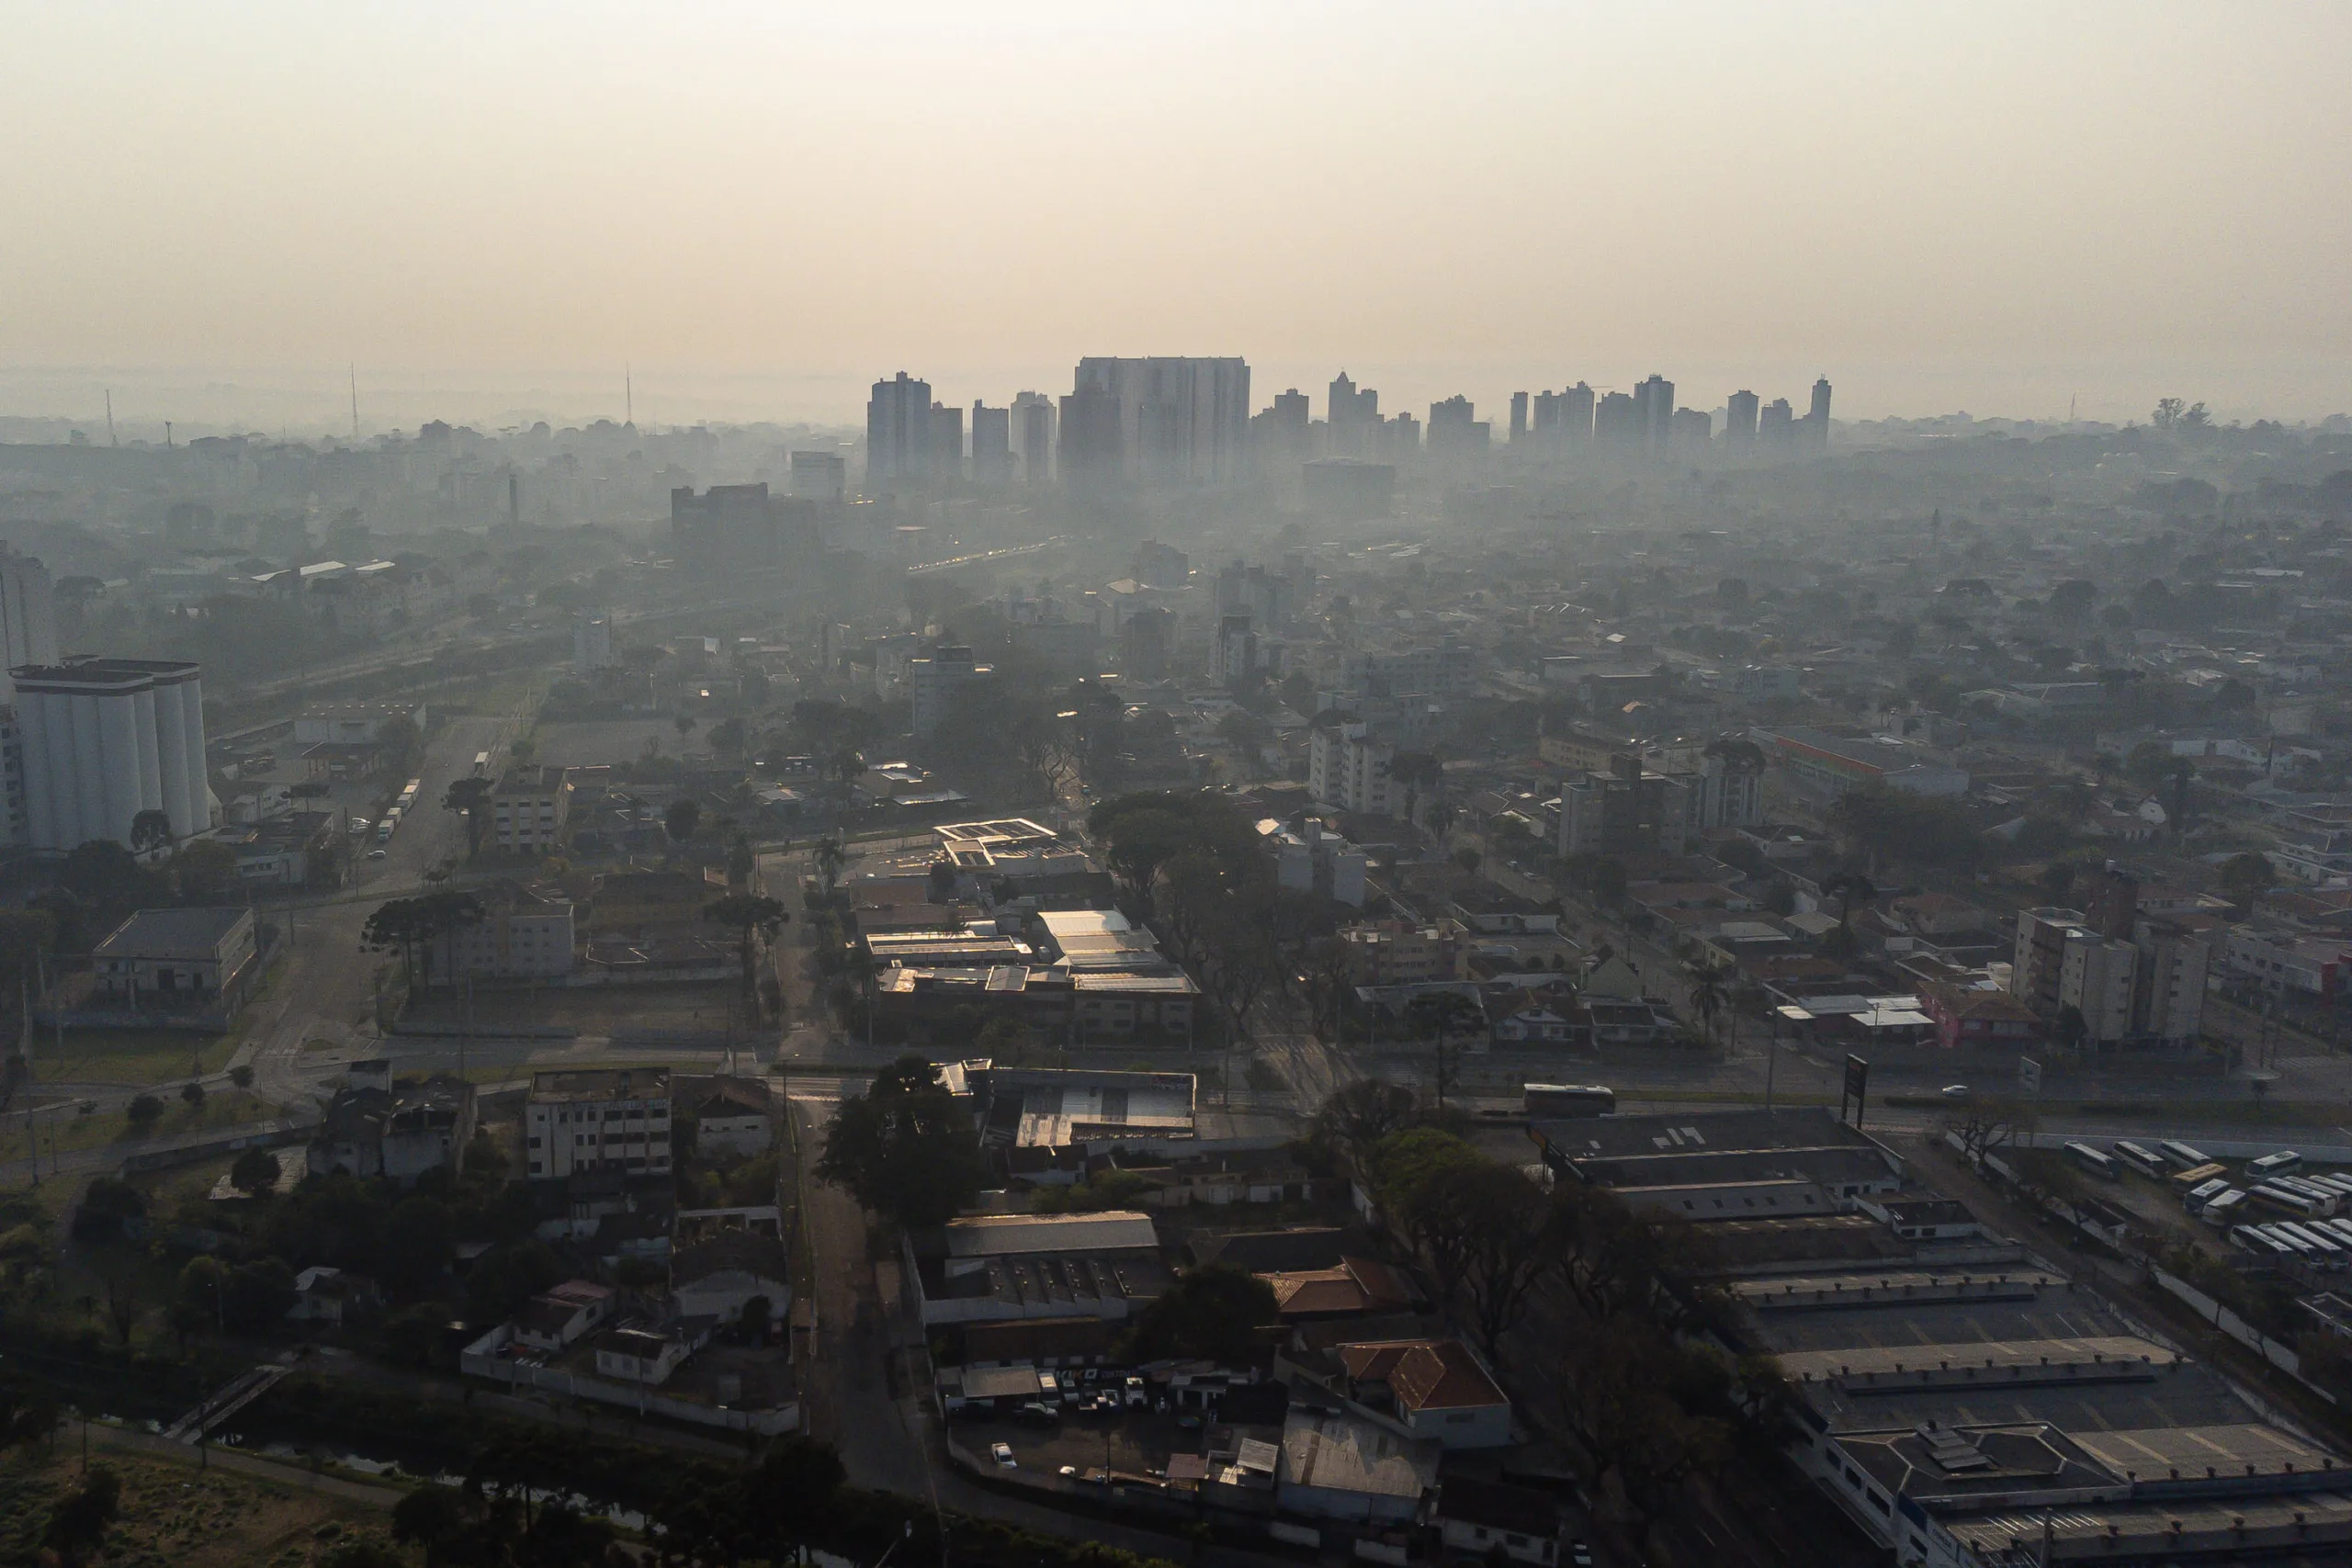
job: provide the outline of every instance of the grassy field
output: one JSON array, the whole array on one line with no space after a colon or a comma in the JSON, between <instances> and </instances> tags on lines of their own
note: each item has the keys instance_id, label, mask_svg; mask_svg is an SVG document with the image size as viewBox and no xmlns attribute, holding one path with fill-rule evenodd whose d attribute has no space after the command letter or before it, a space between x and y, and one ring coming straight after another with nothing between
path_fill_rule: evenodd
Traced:
<instances>
[{"instance_id":1,"label":"grassy field","mask_svg":"<svg viewBox=\"0 0 2352 1568\"><path fill-rule=\"evenodd\" d=\"M33 1066L36 1082L90 1082L145 1085L185 1079L194 1072L220 1072L240 1043L235 1035L213 1036L160 1032L75 1030L68 1027L62 1050L51 1030L34 1042Z\"/></svg>"},{"instance_id":2,"label":"grassy field","mask_svg":"<svg viewBox=\"0 0 2352 1568\"><path fill-rule=\"evenodd\" d=\"M114 1145L126 1155L141 1144L266 1119L275 1109L245 1090L227 1089L208 1094L202 1108L190 1108L175 1093L158 1095L167 1105L164 1114L148 1134L132 1134L124 1113L118 1111L85 1115L51 1113L37 1119L41 1156ZM20 1158L28 1153L26 1127L21 1117L0 1120L0 1160Z\"/></svg>"},{"instance_id":3,"label":"grassy field","mask_svg":"<svg viewBox=\"0 0 2352 1568\"><path fill-rule=\"evenodd\" d=\"M369 1538L407 1562L415 1557L390 1546L381 1511L221 1470L174 1464L134 1453L93 1448L92 1462L110 1467L122 1482L119 1514L106 1539L104 1562L138 1568L302 1568L321 1562L347 1540ZM0 1461L0 1558L25 1562L42 1561L39 1541L52 1508L79 1483L79 1448L62 1440L53 1450Z\"/></svg>"}]
</instances>

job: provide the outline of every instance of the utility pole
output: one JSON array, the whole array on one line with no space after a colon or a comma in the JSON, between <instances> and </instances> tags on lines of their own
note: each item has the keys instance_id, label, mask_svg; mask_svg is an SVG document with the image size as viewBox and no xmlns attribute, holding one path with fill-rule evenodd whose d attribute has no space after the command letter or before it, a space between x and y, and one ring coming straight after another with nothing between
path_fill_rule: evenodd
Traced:
<instances>
[{"instance_id":1,"label":"utility pole","mask_svg":"<svg viewBox=\"0 0 2352 1568\"><path fill-rule=\"evenodd\" d=\"M111 405L111 397L110 389L107 389L105 393L106 400L106 414L109 447L119 446Z\"/></svg>"},{"instance_id":2,"label":"utility pole","mask_svg":"<svg viewBox=\"0 0 2352 1568\"><path fill-rule=\"evenodd\" d=\"M356 361L348 367L349 374L351 433L353 442L356 444L359 438L359 427L356 389Z\"/></svg>"}]
</instances>

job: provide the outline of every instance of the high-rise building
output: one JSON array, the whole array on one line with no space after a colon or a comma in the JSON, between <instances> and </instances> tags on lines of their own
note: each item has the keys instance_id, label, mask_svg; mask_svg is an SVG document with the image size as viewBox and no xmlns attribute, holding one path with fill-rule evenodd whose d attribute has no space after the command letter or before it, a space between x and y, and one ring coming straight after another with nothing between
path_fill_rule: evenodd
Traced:
<instances>
[{"instance_id":1,"label":"high-rise building","mask_svg":"<svg viewBox=\"0 0 2352 1568\"><path fill-rule=\"evenodd\" d=\"M892 482L922 482L930 477L932 387L900 371L891 381L878 381L872 387L867 417L866 483L869 489Z\"/></svg>"},{"instance_id":2,"label":"high-rise building","mask_svg":"<svg viewBox=\"0 0 2352 1568\"><path fill-rule=\"evenodd\" d=\"M1594 444L1620 454L1635 452L1642 446L1645 429L1635 398L1629 393L1611 391L1601 395L1596 406L1593 431Z\"/></svg>"},{"instance_id":3,"label":"high-rise building","mask_svg":"<svg viewBox=\"0 0 2352 1568\"><path fill-rule=\"evenodd\" d=\"M1809 412L1805 419L1805 444L1817 448L1826 447L1830 417L1832 387L1826 376L1817 378L1812 389Z\"/></svg>"},{"instance_id":4,"label":"high-rise building","mask_svg":"<svg viewBox=\"0 0 2352 1568\"><path fill-rule=\"evenodd\" d=\"M1044 393L1024 390L1017 395L1012 408L1012 434L1021 463L1021 479L1028 485L1041 487L1051 483L1053 477L1057 418L1055 401Z\"/></svg>"},{"instance_id":5,"label":"high-rise building","mask_svg":"<svg viewBox=\"0 0 2352 1568\"><path fill-rule=\"evenodd\" d=\"M908 682L910 700L910 728L915 739L925 742L933 738L942 716L955 702L957 694L994 674L992 666L977 664L970 646L937 646L908 662Z\"/></svg>"},{"instance_id":6,"label":"high-rise building","mask_svg":"<svg viewBox=\"0 0 2352 1568\"><path fill-rule=\"evenodd\" d=\"M1295 388L1276 395L1271 407L1251 419L1252 446L1261 471L1286 474L1310 455L1311 424L1309 400L1306 394Z\"/></svg>"},{"instance_id":7,"label":"high-rise building","mask_svg":"<svg viewBox=\"0 0 2352 1568\"><path fill-rule=\"evenodd\" d=\"M825 450L794 450L789 457L790 488L792 497L831 504L840 503L844 498L846 488L846 464L839 452Z\"/></svg>"},{"instance_id":8,"label":"high-rise building","mask_svg":"<svg viewBox=\"0 0 2352 1568\"><path fill-rule=\"evenodd\" d=\"M1073 395L1063 406L1065 472L1077 478L1069 457L1080 455L1088 477L1145 487L1233 484L1245 477L1249 446L1250 370L1242 358L1135 357L1082 358L1075 372ZM1069 426L1074 415L1083 423L1084 441L1074 446Z\"/></svg>"},{"instance_id":9,"label":"high-rise building","mask_svg":"<svg viewBox=\"0 0 2352 1568\"><path fill-rule=\"evenodd\" d=\"M1377 391L1367 389L1359 390L1344 370L1329 385L1327 406L1327 424L1329 456L1367 458L1374 454L1381 423Z\"/></svg>"},{"instance_id":10,"label":"high-rise building","mask_svg":"<svg viewBox=\"0 0 2352 1568\"><path fill-rule=\"evenodd\" d=\"M1757 442L1759 400L1752 390L1742 389L1732 393L1727 401L1727 419L1723 439L1727 446L1741 449L1752 448Z\"/></svg>"},{"instance_id":11,"label":"high-rise building","mask_svg":"<svg viewBox=\"0 0 2352 1568\"><path fill-rule=\"evenodd\" d=\"M21 665L54 665L59 660L51 576L40 560L0 544L0 654L5 654L5 665L0 665L0 704L11 700L8 671Z\"/></svg>"},{"instance_id":12,"label":"high-rise building","mask_svg":"<svg viewBox=\"0 0 2352 1568\"><path fill-rule=\"evenodd\" d=\"M961 477L964 453L964 427L962 409L934 402L932 406L930 420L929 473L935 481Z\"/></svg>"},{"instance_id":13,"label":"high-rise building","mask_svg":"<svg viewBox=\"0 0 2352 1568\"><path fill-rule=\"evenodd\" d=\"M778 570L799 562L816 548L820 539L819 503L808 499L772 496L765 481L738 485L713 485L698 497L689 486L673 489L673 554L680 568L693 573L713 575Z\"/></svg>"},{"instance_id":14,"label":"high-rise building","mask_svg":"<svg viewBox=\"0 0 2352 1568\"><path fill-rule=\"evenodd\" d=\"M1529 420L1529 394L1522 389L1512 394L1510 404L1509 436L1510 443L1514 446L1521 446L1527 443L1531 433Z\"/></svg>"},{"instance_id":15,"label":"high-rise building","mask_svg":"<svg viewBox=\"0 0 2352 1568\"><path fill-rule=\"evenodd\" d=\"M1381 455L1392 457L1415 454L1420 451L1423 434L1419 420L1408 412L1401 412L1393 418L1380 422L1374 427L1376 436L1375 448Z\"/></svg>"},{"instance_id":16,"label":"high-rise building","mask_svg":"<svg viewBox=\"0 0 2352 1568\"><path fill-rule=\"evenodd\" d=\"M577 673L587 674L613 667L616 661L609 615L583 611L575 614L573 620L573 665Z\"/></svg>"},{"instance_id":17,"label":"high-rise building","mask_svg":"<svg viewBox=\"0 0 2352 1568\"><path fill-rule=\"evenodd\" d=\"M1675 411L1671 417L1669 428L1669 446L1678 453L1687 454L1704 451L1712 437L1712 416L1704 411L1685 408Z\"/></svg>"},{"instance_id":18,"label":"high-rise building","mask_svg":"<svg viewBox=\"0 0 2352 1568\"><path fill-rule=\"evenodd\" d=\"M1786 399L1776 399L1760 410L1758 440L1760 447L1778 453L1785 453L1793 447L1795 441L1795 425L1792 409Z\"/></svg>"},{"instance_id":19,"label":"high-rise building","mask_svg":"<svg viewBox=\"0 0 2352 1568\"><path fill-rule=\"evenodd\" d=\"M24 665L13 671L23 752L27 843L36 851L63 852L93 840L109 840L130 847L135 820L145 811L163 812L175 839L206 830L212 825L199 665L186 662L91 658L56 665Z\"/></svg>"},{"instance_id":20,"label":"high-rise building","mask_svg":"<svg viewBox=\"0 0 2352 1568\"><path fill-rule=\"evenodd\" d=\"M1592 441L1594 434L1596 400L1592 388L1580 380L1575 387L1564 389L1560 394L1559 423L1563 439L1570 446L1583 446Z\"/></svg>"},{"instance_id":21,"label":"high-rise building","mask_svg":"<svg viewBox=\"0 0 2352 1568\"><path fill-rule=\"evenodd\" d=\"M1428 446L1432 458L1442 456L1469 457L1483 456L1490 445L1490 426L1475 419L1475 405L1464 396L1458 394L1430 406L1428 427Z\"/></svg>"},{"instance_id":22,"label":"high-rise building","mask_svg":"<svg viewBox=\"0 0 2352 1568\"><path fill-rule=\"evenodd\" d=\"M977 399L971 410L971 445L972 476L976 481L988 484L1011 483L1012 473L1011 409L1002 407L989 408Z\"/></svg>"},{"instance_id":23,"label":"high-rise building","mask_svg":"<svg viewBox=\"0 0 2352 1568\"><path fill-rule=\"evenodd\" d=\"M1639 444L1645 450L1657 453L1665 451L1668 446L1676 387L1660 375L1653 374L1638 385L1634 394L1639 434Z\"/></svg>"}]
</instances>

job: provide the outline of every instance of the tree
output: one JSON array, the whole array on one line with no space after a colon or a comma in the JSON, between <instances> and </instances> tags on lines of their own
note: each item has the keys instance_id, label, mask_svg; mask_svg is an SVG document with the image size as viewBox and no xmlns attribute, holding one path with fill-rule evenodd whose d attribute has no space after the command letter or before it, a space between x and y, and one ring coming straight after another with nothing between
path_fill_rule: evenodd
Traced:
<instances>
[{"instance_id":1,"label":"tree","mask_svg":"<svg viewBox=\"0 0 2352 1568\"><path fill-rule=\"evenodd\" d=\"M86 1555L97 1552L104 1545L107 1529L115 1521L119 1509L121 1483L116 1471L102 1463L92 1465L81 1483L53 1506L41 1534L41 1541L66 1568L77 1568Z\"/></svg>"},{"instance_id":2,"label":"tree","mask_svg":"<svg viewBox=\"0 0 2352 1568\"><path fill-rule=\"evenodd\" d=\"M390 900L369 915L362 932L363 946L374 951L399 951L401 954L412 991L430 985L430 971L435 945L445 938L481 922L485 911L477 894L442 890L412 898Z\"/></svg>"},{"instance_id":3,"label":"tree","mask_svg":"<svg viewBox=\"0 0 2352 1568\"><path fill-rule=\"evenodd\" d=\"M466 1276L467 1312L471 1321L487 1324L502 1321L526 1302L565 1278L564 1266L544 1243L532 1239L496 1246L481 1255Z\"/></svg>"},{"instance_id":4,"label":"tree","mask_svg":"<svg viewBox=\"0 0 2352 1568\"><path fill-rule=\"evenodd\" d=\"M129 1125L135 1132L143 1134L151 1131L163 1116L165 1108L164 1102L153 1095L142 1093L133 1098L126 1108L126 1118Z\"/></svg>"},{"instance_id":5,"label":"tree","mask_svg":"<svg viewBox=\"0 0 2352 1568\"><path fill-rule=\"evenodd\" d=\"M1435 1127L1411 1127L1387 1135L1370 1150L1362 1172L1382 1211L1419 1251L1433 1243L1451 1245L1443 1231L1443 1207L1433 1197L1445 1176L1484 1163L1476 1149L1456 1134ZM1442 1282L1450 1295L1452 1280Z\"/></svg>"},{"instance_id":6,"label":"tree","mask_svg":"<svg viewBox=\"0 0 2352 1568\"><path fill-rule=\"evenodd\" d=\"M1413 998L1404 1009L1407 1027L1415 1035L1431 1040L1435 1055L1435 1092L1438 1108L1443 1111L1450 1081L1449 1037L1483 1032L1487 1021L1480 1005L1458 992L1448 990L1423 993Z\"/></svg>"},{"instance_id":7,"label":"tree","mask_svg":"<svg viewBox=\"0 0 2352 1568\"><path fill-rule=\"evenodd\" d=\"M280 1179L280 1168L277 1157L267 1150L256 1147L244 1150L231 1167L230 1180L232 1187L249 1196L261 1197L275 1191Z\"/></svg>"},{"instance_id":8,"label":"tree","mask_svg":"<svg viewBox=\"0 0 2352 1568\"><path fill-rule=\"evenodd\" d=\"M2222 866L2220 875L2222 888L2235 903L2248 903L2277 886L2278 878L2275 864L2266 855L2252 852L2245 852L2233 856Z\"/></svg>"},{"instance_id":9,"label":"tree","mask_svg":"<svg viewBox=\"0 0 2352 1568\"><path fill-rule=\"evenodd\" d=\"M226 845L212 840L194 840L182 844L166 867L182 903L194 907L228 901L238 879L236 852Z\"/></svg>"},{"instance_id":10,"label":"tree","mask_svg":"<svg viewBox=\"0 0 2352 1568\"><path fill-rule=\"evenodd\" d=\"M1139 1315L1133 1335L1135 1359L1205 1359L1227 1366L1245 1362L1253 1356L1260 1328L1278 1321L1278 1307L1272 1289L1263 1280L1232 1266L1213 1264L1183 1274Z\"/></svg>"},{"instance_id":11,"label":"tree","mask_svg":"<svg viewBox=\"0 0 2352 1568\"><path fill-rule=\"evenodd\" d=\"M947 1089L936 1067L919 1055L908 1055L880 1070L865 1096L843 1101L829 1128L817 1169L818 1176L848 1190L867 1209L907 1229L937 1226L955 1215L979 1189L987 1171L969 1114Z\"/></svg>"},{"instance_id":12,"label":"tree","mask_svg":"<svg viewBox=\"0 0 2352 1568\"><path fill-rule=\"evenodd\" d=\"M684 842L694 837L699 827L702 815L700 805L691 797L683 796L673 801L663 813L664 828L673 842Z\"/></svg>"},{"instance_id":13,"label":"tree","mask_svg":"<svg viewBox=\"0 0 2352 1568\"><path fill-rule=\"evenodd\" d=\"M2087 1019L2077 1004L2068 1003L2060 1008L2054 1025L2055 1039L2062 1048L2071 1053L2080 1054L2091 1032Z\"/></svg>"},{"instance_id":14,"label":"tree","mask_svg":"<svg viewBox=\"0 0 2352 1568\"><path fill-rule=\"evenodd\" d=\"M1859 872L1836 873L1821 884L1823 895L1838 899L1840 942L1850 942L1850 919L1856 905L1869 906L1877 897L1877 889L1868 876Z\"/></svg>"},{"instance_id":15,"label":"tree","mask_svg":"<svg viewBox=\"0 0 2352 1568\"><path fill-rule=\"evenodd\" d=\"M0 1449L28 1449L52 1439L59 1419L59 1408L54 1398L28 1385L12 1382L0 1383Z\"/></svg>"},{"instance_id":16,"label":"tree","mask_svg":"<svg viewBox=\"0 0 2352 1568\"><path fill-rule=\"evenodd\" d=\"M254 1070L250 1065L239 1064L232 1068L229 1075L233 1087L242 1089L250 1089L255 1079Z\"/></svg>"},{"instance_id":17,"label":"tree","mask_svg":"<svg viewBox=\"0 0 2352 1568\"><path fill-rule=\"evenodd\" d=\"M478 853L490 818L493 785L491 780L479 777L464 777L454 780L446 791L443 805L444 809L463 814L465 818L469 856Z\"/></svg>"},{"instance_id":18,"label":"tree","mask_svg":"<svg viewBox=\"0 0 2352 1568\"><path fill-rule=\"evenodd\" d=\"M463 1494L447 1486L426 1484L406 1494L395 1506L390 1518L394 1540L421 1547L427 1568L432 1568L441 1553L470 1538L476 1527Z\"/></svg>"},{"instance_id":19,"label":"tree","mask_svg":"<svg viewBox=\"0 0 2352 1568\"><path fill-rule=\"evenodd\" d=\"M755 941L763 936L772 941L790 919L781 903L775 898L732 893L706 906L701 914L705 920L729 928L737 933L740 972L746 993L755 993L754 971Z\"/></svg>"},{"instance_id":20,"label":"tree","mask_svg":"<svg viewBox=\"0 0 2352 1568\"><path fill-rule=\"evenodd\" d=\"M130 845L133 853L143 857L172 843L174 834L168 814L160 809L147 808L134 814L130 829Z\"/></svg>"},{"instance_id":21,"label":"tree","mask_svg":"<svg viewBox=\"0 0 2352 1568\"><path fill-rule=\"evenodd\" d=\"M1387 1137L1418 1123L1419 1103L1412 1089L1378 1079L1358 1079L1341 1086L1326 1099L1313 1124L1315 1139L1348 1156L1362 1169L1366 1168L1371 1152Z\"/></svg>"},{"instance_id":22,"label":"tree","mask_svg":"<svg viewBox=\"0 0 2352 1568\"><path fill-rule=\"evenodd\" d=\"M207 1093L200 1081L191 1080L185 1085L180 1092L180 1097L192 1111L200 1111L207 1099Z\"/></svg>"},{"instance_id":23,"label":"tree","mask_svg":"<svg viewBox=\"0 0 2352 1568\"><path fill-rule=\"evenodd\" d=\"M1443 1181L1445 1213L1461 1237L1464 1255L1462 1283L1471 1301L1474 1327L1490 1359L1500 1362L1504 1338L1524 1317L1531 1295L1552 1266L1554 1236L1549 1208L1537 1186L1516 1168L1490 1163L1453 1173Z\"/></svg>"}]
</instances>

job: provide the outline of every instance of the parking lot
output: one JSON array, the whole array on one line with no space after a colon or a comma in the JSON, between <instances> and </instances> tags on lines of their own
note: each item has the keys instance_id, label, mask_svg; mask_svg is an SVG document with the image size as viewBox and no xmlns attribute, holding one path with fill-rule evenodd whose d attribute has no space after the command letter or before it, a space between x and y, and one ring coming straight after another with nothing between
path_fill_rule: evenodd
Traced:
<instances>
[{"instance_id":1,"label":"parking lot","mask_svg":"<svg viewBox=\"0 0 2352 1568\"><path fill-rule=\"evenodd\" d=\"M1197 1412L1162 1414L1153 1407L1089 1410L1065 1404L1057 1419L1046 1421L1029 1414L1008 1412L979 1413L968 1407L953 1416L957 1439L976 1453L986 1454L993 1442L1006 1443L1022 1470L1051 1477L1066 1464L1079 1472L1103 1471L1139 1475L1164 1475L1170 1453L1203 1451L1204 1420Z\"/></svg>"}]
</instances>

